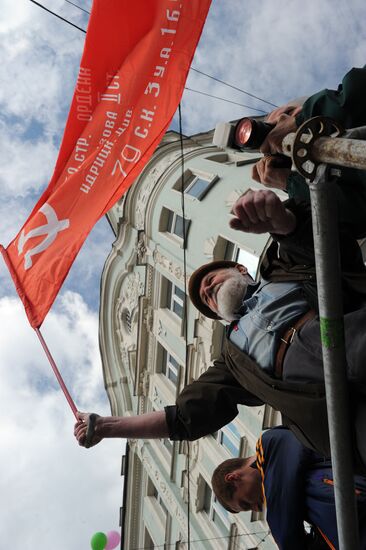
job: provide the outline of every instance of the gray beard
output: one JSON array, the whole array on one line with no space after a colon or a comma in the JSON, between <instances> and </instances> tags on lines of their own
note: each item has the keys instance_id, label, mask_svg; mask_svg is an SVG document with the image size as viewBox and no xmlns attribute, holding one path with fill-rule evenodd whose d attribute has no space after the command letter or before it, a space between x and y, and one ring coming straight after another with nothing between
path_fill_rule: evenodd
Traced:
<instances>
[{"instance_id":1,"label":"gray beard","mask_svg":"<svg viewBox=\"0 0 366 550\"><path fill-rule=\"evenodd\" d=\"M233 269L233 275L223 283L217 294L217 309L220 317L229 322L233 321L240 318L240 314L237 313L241 306L247 290L248 284L250 279L246 276Z\"/></svg>"}]
</instances>

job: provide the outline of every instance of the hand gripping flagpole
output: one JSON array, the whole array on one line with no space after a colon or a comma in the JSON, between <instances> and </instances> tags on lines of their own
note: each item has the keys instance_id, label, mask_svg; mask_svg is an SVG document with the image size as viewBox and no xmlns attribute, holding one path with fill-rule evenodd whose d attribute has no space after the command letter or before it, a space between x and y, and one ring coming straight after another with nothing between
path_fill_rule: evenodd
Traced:
<instances>
[{"instance_id":1,"label":"hand gripping flagpole","mask_svg":"<svg viewBox=\"0 0 366 550\"><path fill-rule=\"evenodd\" d=\"M77 408L66 386L48 347L41 332L39 327L34 327L32 323L30 323L34 329L39 339L47 357L58 382L67 400L76 419L78 421ZM29 319L31 321L30 315L31 309L26 296L21 290L21 286L15 270L14 270L6 250L1 244L0 246L0 251L2 254L6 265L16 285L16 289L18 293L22 298L23 303Z\"/></svg>"}]
</instances>

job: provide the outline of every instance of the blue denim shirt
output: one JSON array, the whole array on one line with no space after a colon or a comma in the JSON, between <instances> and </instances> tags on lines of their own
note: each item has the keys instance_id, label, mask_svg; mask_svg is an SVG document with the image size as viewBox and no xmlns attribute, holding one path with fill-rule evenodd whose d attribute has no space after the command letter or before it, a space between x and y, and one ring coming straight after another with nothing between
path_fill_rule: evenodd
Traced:
<instances>
[{"instance_id":1,"label":"blue denim shirt","mask_svg":"<svg viewBox=\"0 0 366 550\"><path fill-rule=\"evenodd\" d=\"M244 351L265 370L271 375L274 370L274 363L278 347L278 342L288 327L309 310L309 306L300 283L288 282L277 282L273 283L262 280L259 284L248 288L243 305L240 310L241 318L230 325L229 340Z\"/></svg>"}]
</instances>

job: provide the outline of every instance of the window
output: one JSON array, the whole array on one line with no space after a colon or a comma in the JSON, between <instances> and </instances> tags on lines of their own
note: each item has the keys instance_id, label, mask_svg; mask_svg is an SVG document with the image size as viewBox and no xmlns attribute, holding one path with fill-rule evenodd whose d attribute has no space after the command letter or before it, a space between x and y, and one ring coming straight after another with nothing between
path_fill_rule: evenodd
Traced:
<instances>
[{"instance_id":1,"label":"window","mask_svg":"<svg viewBox=\"0 0 366 550\"><path fill-rule=\"evenodd\" d=\"M179 237L183 239L184 237L184 221L183 217L170 210L168 212L168 217L167 232L174 234Z\"/></svg>"},{"instance_id":2,"label":"window","mask_svg":"<svg viewBox=\"0 0 366 550\"><path fill-rule=\"evenodd\" d=\"M163 515L165 519L168 515L168 511L162 499L162 498L150 477L148 478L147 491L147 496L155 498L159 505Z\"/></svg>"},{"instance_id":3,"label":"window","mask_svg":"<svg viewBox=\"0 0 366 550\"><path fill-rule=\"evenodd\" d=\"M249 447L247 438L245 436L241 436L239 431L234 422L232 422L227 425L218 431L212 434L212 435L220 445L222 445L231 456L235 458L238 457L244 457L248 456Z\"/></svg>"},{"instance_id":4,"label":"window","mask_svg":"<svg viewBox=\"0 0 366 550\"><path fill-rule=\"evenodd\" d=\"M207 483L204 482L204 491L203 506L203 510L208 514L210 513L212 496L212 490Z\"/></svg>"},{"instance_id":5,"label":"window","mask_svg":"<svg viewBox=\"0 0 366 550\"><path fill-rule=\"evenodd\" d=\"M181 319L183 319L184 313L185 298L185 294L179 287L168 281L167 290L167 298L166 307L172 311L176 315Z\"/></svg>"},{"instance_id":6,"label":"window","mask_svg":"<svg viewBox=\"0 0 366 550\"><path fill-rule=\"evenodd\" d=\"M230 260L235 261L247 267L249 273L254 280L258 269L259 260L260 258L253 253L248 251L229 241L221 238L220 250L224 247L223 255L226 260Z\"/></svg>"},{"instance_id":7,"label":"window","mask_svg":"<svg viewBox=\"0 0 366 550\"><path fill-rule=\"evenodd\" d=\"M363 260L366 266L366 238L362 239L363 240L358 241L361 249Z\"/></svg>"},{"instance_id":8,"label":"window","mask_svg":"<svg viewBox=\"0 0 366 550\"><path fill-rule=\"evenodd\" d=\"M207 159L207 160L219 163L223 163L228 164L232 163L229 158L229 155L226 153L216 153L205 158Z\"/></svg>"},{"instance_id":9,"label":"window","mask_svg":"<svg viewBox=\"0 0 366 550\"><path fill-rule=\"evenodd\" d=\"M200 200L202 199L208 190L211 184L211 182L197 176L193 176L191 180L185 189L185 193L194 197Z\"/></svg>"},{"instance_id":10,"label":"window","mask_svg":"<svg viewBox=\"0 0 366 550\"><path fill-rule=\"evenodd\" d=\"M225 510L217 500L211 489L207 483L203 481L204 485L204 489L203 502L202 510L205 511L211 521L213 521L221 533L227 533L230 527L230 523L227 510Z\"/></svg>"},{"instance_id":11,"label":"window","mask_svg":"<svg viewBox=\"0 0 366 550\"><path fill-rule=\"evenodd\" d=\"M201 201L216 181L219 179L217 175L204 173L197 170L195 173L188 169L183 176L183 185L184 193ZM182 178L179 178L177 182L173 188L177 191L181 191L182 185Z\"/></svg>"},{"instance_id":12,"label":"window","mask_svg":"<svg viewBox=\"0 0 366 550\"><path fill-rule=\"evenodd\" d=\"M266 404L264 408L263 420L262 427L263 430L273 427L280 424L281 420L280 413L274 409L270 406Z\"/></svg>"},{"instance_id":13,"label":"window","mask_svg":"<svg viewBox=\"0 0 366 550\"><path fill-rule=\"evenodd\" d=\"M144 548L147 550L153 550L155 547L154 543L149 532L148 531L146 527L145 526L144 541Z\"/></svg>"},{"instance_id":14,"label":"window","mask_svg":"<svg viewBox=\"0 0 366 550\"><path fill-rule=\"evenodd\" d=\"M162 367L162 373L175 385L177 385L178 381L179 369L180 365L173 356L164 349L164 355Z\"/></svg>"},{"instance_id":15,"label":"window","mask_svg":"<svg viewBox=\"0 0 366 550\"><path fill-rule=\"evenodd\" d=\"M163 232L167 233L183 241L183 240L187 238L190 221L173 211L167 208L163 207L160 219L159 230Z\"/></svg>"},{"instance_id":16,"label":"window","mask_svg":"<svg viewBox=\"0 0 366 550\"><path fill-rule=\"evenodd\" d=\"M180 385L179 383L181 364L174 356L167 351L161 343L158 343L157 354L158 360L158 364L157 371L166 376L166 378L176 386Z\"/></svg>"},{"instance_id":17,"label":"window","mask_svg":"<svg viewBox=\"0 0 366 550\"><path fill-rule=\"evenodd\" d=\"M258 267L259 258L253 254L241 248L238 248L235 261L247 267L249 275L255 280Z\"/></svg>"},{"instance_id":18,"label":"window","mask_svg":"<svg viewBox=\"0 0 366 550\"><path fill-rule=\"evenodd\" d=\"M236 457L240 456L241 446L241 438L238 430L232 421L217 433L217 438L218 442L227 450L232 457Z\"/></svg>"},{"instance_id":19,"label":"window","mask_svg":"<svg viewBox=\"0 0 366 550\"><path fill-rule=\"evenodd\" d=\"M173 442L169 439L166 438L162 440L162 442L165 448L166 448L170 455L172 455L173 451L173 446L174 448Z\"/></svg>"}]
</instances>

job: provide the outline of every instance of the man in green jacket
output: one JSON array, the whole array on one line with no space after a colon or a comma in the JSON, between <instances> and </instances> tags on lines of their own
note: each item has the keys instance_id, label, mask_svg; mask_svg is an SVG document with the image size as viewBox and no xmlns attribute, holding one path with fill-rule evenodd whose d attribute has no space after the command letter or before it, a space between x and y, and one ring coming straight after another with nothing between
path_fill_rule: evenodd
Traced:
<instances>
[{"instance_id":1,"label":"man in green jacket","mask_svg":"<svg viewBox=\"0 0 366 550\"><path fill-rule=\"evenodd\" d=\"M366 125L366 66L362 68L353 68L344 77L337 90L325 89L308 98L290 102L286 105L275 110L267 116L267 121L276 125L261 146L261 152L265 155L253 168L253 179L267 187L277 188L286 191L290 198L309 201L309 188L302 176L288 168L279 168L274 155L282 152L282 140L289 132L296 132L299 126L305 121L315 116L326 116L332 118L345 129L355 128ZM349 168L341 168L341 174L336 182L335 189L340 212L340 221L345 224L355 237L359 239L366 236L366 172Z\"/></svg>"}]
</instances>

